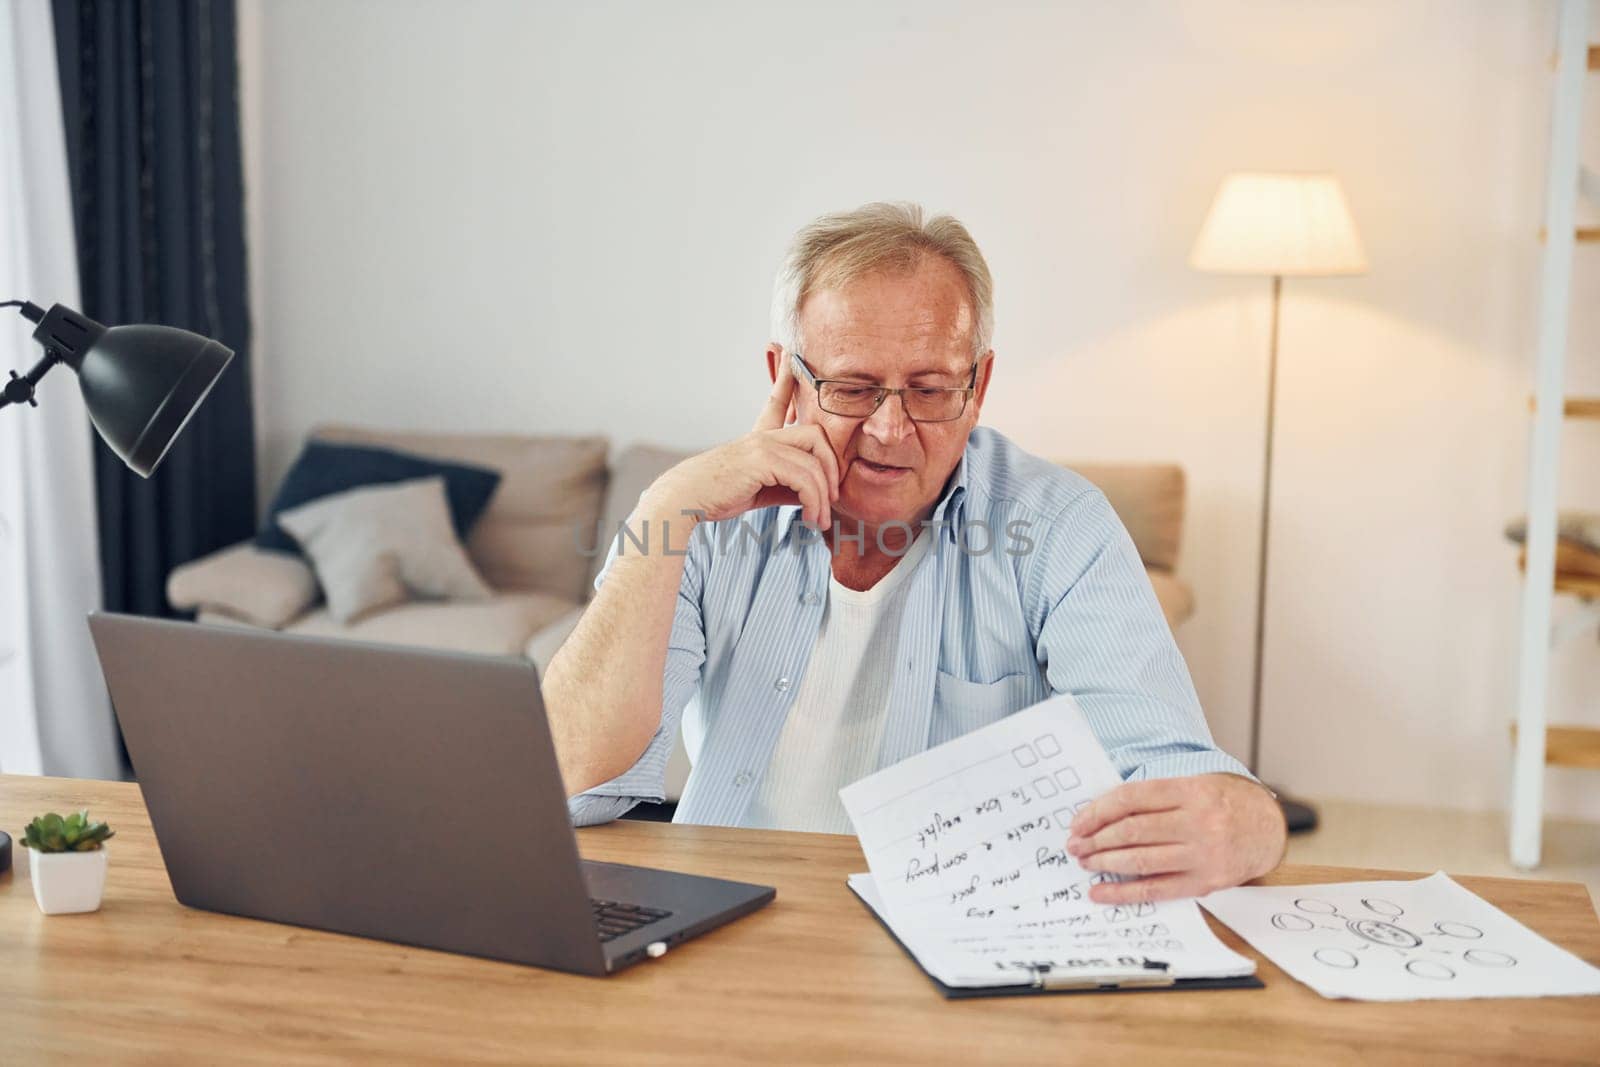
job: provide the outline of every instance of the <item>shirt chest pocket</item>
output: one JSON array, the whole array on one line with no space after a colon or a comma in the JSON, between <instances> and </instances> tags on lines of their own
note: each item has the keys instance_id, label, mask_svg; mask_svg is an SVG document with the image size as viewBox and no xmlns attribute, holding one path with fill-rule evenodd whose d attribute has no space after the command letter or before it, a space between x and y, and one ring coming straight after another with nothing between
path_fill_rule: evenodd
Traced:
<instances>
[{"instance_id":1,"label":"shirt chest pocket","mask_svg":"<svg viewBox=\"0 0 1600 1067\"><path fill-rule=\"evenodd\" d=\"M1011 674L993 682L983 683L966 680L941 670L936 675L934 707L930 731L930 744L937 745L996 722L1008 715L1044 699L1044 686L1036 672Z\"/></svg>"}]
</instances>

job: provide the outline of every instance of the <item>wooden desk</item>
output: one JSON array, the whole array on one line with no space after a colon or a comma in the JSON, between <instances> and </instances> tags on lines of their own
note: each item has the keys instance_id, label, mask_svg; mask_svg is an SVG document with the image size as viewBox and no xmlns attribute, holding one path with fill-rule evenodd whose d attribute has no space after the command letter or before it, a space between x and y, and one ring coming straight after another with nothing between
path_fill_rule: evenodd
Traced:
<instances>
[{"instance_id":1,"label":"wooden desk","mask_svg":"<svg viewBox=\"0 0 1600 1067\"><path fill-rule=\"evenodd\" d=\"M1261 960L1265 990L1058 996L946 1002L844 887L846 874L866 868L854 838L625 822L579 833L585 856L776 884L778 900L754 915L610 979L590 979L186 909L175 902L136 785L0 775L0 824L16 832L36 812L88 807L116 830L103 909L93 915L46 917L34 905L23 855L0 884L0 1058L8 1063L105 1061L327 1063L353 1059L613 1063L984 1061L1235 1062L1596 1062L1600 1057L1600 998L1378 1004L1326 1001ZM1575 884L1467 877L1459 880L1539 932L1591 961L1600 962L1600 924L1585 888ZM1299 866L1273 874L1271 884L1393 877L1394 872ZM1256 955L1226 928L1216 927L1230 947Z\"/></svg>"}]
</instances>

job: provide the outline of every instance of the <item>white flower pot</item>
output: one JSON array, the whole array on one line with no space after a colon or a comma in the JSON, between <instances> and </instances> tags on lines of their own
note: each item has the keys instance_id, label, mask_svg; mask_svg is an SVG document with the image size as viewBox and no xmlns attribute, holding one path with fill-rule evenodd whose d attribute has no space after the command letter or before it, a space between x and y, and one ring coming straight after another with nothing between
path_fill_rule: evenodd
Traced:
<instances>
[{"instance_id":1,"label":"white flower pot","mask_svg":"<svg viewBox=\"0 0 1600 1067\"><path fill-rule=\"evenodd\" d=\"M29 848L30 876L39 909L46 914L66 914L98 911L101 904L107 868L108 851L104 846L100 849L84 852L44 853Z\"/></svg>"}]
</instances>

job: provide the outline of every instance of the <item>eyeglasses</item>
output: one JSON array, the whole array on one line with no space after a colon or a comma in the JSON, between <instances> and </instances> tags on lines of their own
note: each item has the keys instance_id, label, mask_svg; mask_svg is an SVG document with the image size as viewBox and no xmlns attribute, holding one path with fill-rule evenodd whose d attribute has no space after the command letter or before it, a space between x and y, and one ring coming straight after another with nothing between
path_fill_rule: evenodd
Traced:
<instances>
[{"instance_id":1,"label":"eyeglasses","mask_svg":"<svg viewBox=\"0 0 1600 1067\"><path fill-rule=\"evenodd\" d=\"M872 415L890 395L898 395L908 418L920 423L953 421L961 417L974 390L977 364L973 364L967 386L957 388L917 386L894 389L851 380L816 378L799 353L795 351L791 357L795 374L815 388L819 405L823 411L843 417L864 418Z\"/></svg>"}]
</instances>

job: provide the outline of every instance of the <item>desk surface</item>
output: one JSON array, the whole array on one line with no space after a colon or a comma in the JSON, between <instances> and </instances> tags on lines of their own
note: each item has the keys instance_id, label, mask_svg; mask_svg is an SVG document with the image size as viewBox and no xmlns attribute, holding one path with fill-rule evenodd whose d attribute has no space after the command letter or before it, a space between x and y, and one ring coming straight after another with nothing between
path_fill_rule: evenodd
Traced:
<instances>
[{"instance_id":1,"label":"desk surface","mask_svg":"<svg viewBox=\"0 0 1600 1067\"><path fill-rule=\"evenodd\" d=\"M584 856L775 884L777 901L749 917L609 979L586 978L185 909L174 898L136 785L0 775L0 825L15 833L34 813L88 807L116 829L103 908L92 915L45 917L34 907L24 855L0 881L0 1041L9 1062L133 1060L300 1063L379 1060L713 1063L717 1062L1028 1061L1195 1062L1594 1062L1600 1055L1600 997L1388 1004L1327 1001L1295 982L1213 921L1227 944L1258 959L1266 989L945 1001L845 888L846 874L866 868L853 837L624 822L579 832ZM1460 881L1540 933L1600 964L1600 925L1586 889L1577 884L1463 877ZM1263 881L1284 884L1390 877L1396 872L1306 866L1285 868Z\"/></svg>"}]
</instances>

